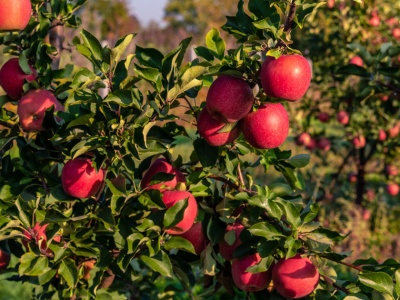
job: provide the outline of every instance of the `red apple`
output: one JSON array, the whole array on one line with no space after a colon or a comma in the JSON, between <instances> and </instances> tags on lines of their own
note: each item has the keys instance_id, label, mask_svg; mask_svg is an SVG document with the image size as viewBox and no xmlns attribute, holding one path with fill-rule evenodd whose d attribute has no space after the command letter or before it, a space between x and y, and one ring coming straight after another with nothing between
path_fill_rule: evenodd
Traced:
<instances>
[{"instance_id":1,"label":"red apple","mask_svg":"<svg viewBox=\"0 0 400 300\"><path fill-rule=\"evenodd\" d=\"M349 173L348 176L348 181L351 183L356 183L357 181L357 174L356 174L352 172L353 173Z\"/></svg>"},{"instance_id":2,"label":"red apple","mask_svg":"<svg viewBox=\"0 0 400 300\"><path fill-rule=\"evenodd\" d=\"M341 110L343 111L339 111L339 113L337 115L337 121L343 125L347 125L349 122L349 118L350 120L349 114L345 111Z\"/></svg>"},{"instance_id":3,"label":"red apple","mask_svg":"<svg viewBox=\"0 0 400 300\"><path fill-rule=\"evenodd\" d=\"M311 150L313 150L317 147L317 143L316 139L312 138L311 139L307 145L305 146L307 150L313 151Z\"/></svg>"},{"instance_id":4,"label":"red apple","mask_svg":"<svg viewBox=\"0 0 400 300\"><path fill-rule=\"evenodd\" d=\"M396 17L392 17L390 18L386 21L387 25L392 26L397 25L398 23L398 19Z\"/></svg>"},{"instance_id":5,"label":"red apple","mask_svg":"<svg viewBox=\"0 0 400 300\"><path fill-rule=\"evenodd\" d=\"M32 74L26 74L22 69L19 64L18 58L12 58L5 63L0 70L0 85L10 98L14 100L19 100L23 93L23 87L25 80L29 82L35 80L36 76L36 71L31 67L30 67Z\"/></svg>"},{"instance_id":6,"label":"red apple","mask_svg":"<svg viewBox=\"0 0 400 300\"><path fill-rule=\"evenodd\" d=\"M288 259L282 259L273 267L272 274L272 278L274 286L278 293L287 299L296 299L304 297L312 293L318 284L319 278L320 276L318 270L308 258L303 258L299 255Z\"/></svg>"},{"instance_id":7,"label":"red apple","mask_svg":"<svg viewBox=\"0 0 400 300\"><path fill-rule=\"evenodd\" d=\"M375 16L371 16L371 17L368 21L368 22L371 26L376 27L380 25L380 19L378 15L373 15Z\"/></svg>"},{"instance_id":8,"label":"red apple","mask_svg":"<svg viewBox=\"0 0 400 300\"><path fill-rule=\"evenodd\" d=\"M204 138L209 145L214 146L220 146L228 144L233 142L241 133L240 126L236 125L233 123L224 123L217 120L212 117L205 106L200 113L197 120L197 128L200 136ZM225 132L225 126L228 126L231 125L230 131Z\"/></svg>"},{"instance_id":9,"label":"red apple","mask_svg":"<svg viewBox=\"0 0 400 300\"><path fill-rule=\"evenodd\" d=\"M173 227L165 230L165 232L171 235L178 235L182 234L190 229L194 223L197 216L198 210L197 201L191 193L187 191L172 190L170 191L167 190L162 193L162 200L166 207L169 208L176 204L179 201L183 200L188 199L188 204L184 211L183 218L180 222Z\"/></svg>"},{"instance_id":10,"label":"red apple","mask_svg":"<svg viewBox=\"0 0 400 300\"><path fill-rule=\"evenodd\" d=\"M397 196L399 194L400 188L398 184L396 183L389 183L386 188L387 191L389 195L393 196Z\"/></svg>"},{"instance_id":11,"label":"red apple","mask_svg":"<svg viewBox=\"0 0 400 300\"><path fill-rule=\"evenodd\" d=\"M312 138L311 137L309 133L305 132L301 133L296 139L296 144L300 146L301 145L305 145L305 146L309 144Z\"/></svg>"},{"instance_id":12,"label":"red apple","mask_svg":"<svg viewBox=\"0 0 400 300\"><path fill-rule=\"evenodd\" d=\"M333 9L335 5L335 0L328 0L327 2L327 6L329 9Z\"/></svg>"},{"instance_id":13,"label":"red apple","mask_svg":"<svg viewBox=\"0 0 400 300\"><path fill-rule=\"evenodd\" d=\"M380 129L378 133L378 140L381 141L385 141L387 137L387 136L386 132L382 129Z\"/></svg>"},{"instance_id":14,"label":"red apple","mask_svg":"<svg viewBox=\"0 0 400 300\"><path fill-rule=\"evenodd\" d=\"M355 56L351 58L349 62L349 64L353 64L358 66L363 67L363 61L361 57L359 56Z\"/></svg>"},{"instance_id":15,"label":"red apple","mask_svg":"<svg viewBox=\"0 0 400 300\"><path fill-rule=\"evenodd\" d=\"M256 148L267 149L275 148L281 145L285 141L289 131L289 119L288 114L283 105L279 103L265 103L256 110L250 113L241 121L241 127L244 137L249 144Z\"/></svg>"},{"instance_id":16,"label":"red apple","mask_svg":"<svg viewBox=\"0 0 400 300\"><path fill-rule=\"evenodd\" d=\"M352 141L353 144L356 149L364 148L366 144L366 138L362 135L357 135L359 136L355 136Z\"/></svg>"},{"instance_id":17,"label":"red apple","mask_svg":"<svg viewBox=\"0 0 400 300\"><path fill-rule=\"evenodd\" d=\"M3 249L0 249L0 270L3 270L7 268L9 264L11 259L11 253Z\"/></svg>"},{"instance_id":18,"label":"red apple","mask_svg":"<svg viewBox=\"0 0 400 300\"><path fill-rule=\"evenodd\" d=\"M230 224L226 227L225 234L229 232L234 231L235 239L230 245L224 238L220 243L219 241L219 251L221 255L225 260L229 261L233 259L234 250L240 245L243 243L240 239L240 235L242 231L243 231L245 227L238 221L237 220L234 224Z\"/></svg>"},{"instance_id":19,"label":"red apple","mask_svg":"<svg viewBox=\"0 0 400 300\"><path fill-rule=\"evenodd\" d=\"M393 165L387 165L385 168L386 172L388 176L397 176L398 174L398 170L397 166Z\"/></svg>"},{"instance_id":20,"label":"red apple","mask_svg":"<svg viewBox=\"0 0 400 300\"><path fill-rule=\"evenodd\" d=\"M141 182L141 187L149 189L157 189L161 191L165 190L167 188L174 189L178 183L186 183L185 176L176 168L167 162L165 158L159 158L154 161L144 175ZM150 184L154 176L160 173L165 173L175 175L173 179L166 181L154 184Z\"/></svg>"},{"instance_id":21,"label":"red apple","mask_svg":"<svg viewBox=\"0 0 400 300\"><path fill-rule=\"evenodd\" d=\"M93 167L91 158L81 156L68 161L64 166L62 170L61 177L62 186L66 194L78 198L88 198L96 195L103 183L105 177L106 171L102 169L97 170Z\"/></svg>"},{"instance_id":22,"label":"red apple","mask_svg":"<svg viewBox=\"0 0 400 300\"><path fill-rule=\"evenodd\" d=\"M389 136L390 138L394 139L400 132L400 125L398 124L395 125L391 128L388 130Z\"/></svg>"},{"instance_id":23,"label":"red apple","mask_svg":"<svg viewBox=\"0 0 400 300\"><path fill-rule=\"evenodd\" d=\"M329 151L331 147L331 143L329 139L324 137L320 138L317 142L317 147L321 150L325 151Z\"/></svg>"},{"instance_id":24,"label":"red apple","mask_svg":"<svg viewBox=\"0 0 400 300\"><path fill-rule=\"evenodd\" d=\"M319 118L320 122L325 123L329 121L330 119L330 115L328 113L324 112L320 112L318 115L318 120Z\"/></svg>"},{"instance_id":25,"label":"red apple","mask_svg":"<svg viewBox=\"0 0 400 300\"><path fill-rule=\"evenodd\" d=\"M20 100L18 104L17 112L21 126L25 131L42 131L46 129L42 125L45 115L45 111L53 106L55 111L63 111L63 106L56 98L52 92L42 89L32 90L26 93Z\"/></svg>"},{"instance_id":26,"label":"red apple","mask_svg":"<svg viewBox=\"0 0 400 300\"><path fill-rule=\"evenodd\" d=\"M22 30L26 27L29 22L31 15L31 4L30 0L0 0L0 31L7 31Z\"/></svg>"},{"instance_id":27,"label":"red apple","mask_svg":"<svg viewBox=\"0 0 400 300\"><path fill-rule=\"evenodd\" d=\"M392 30L392 34L395 39L400 39L400 28L393 28Z\"/></svg>"},{"instance_id":28,"label":"red apple","mask_svg":"<svg viewBox=\"0 0 400 300\"><path fill-rule=\"evenodd\" d=\"M255 273L251 273L246 271L249 267L253 266L259 263L262 259L258 253L254 253L246 256L235 259L232 262L232 277L235 284L238 288L244 291L249 292L255 292L260 291L265 289L269 286L271 279L271 268L264 272Z\"/></svg>"},{"instance_id":29,"label":"red apple","mask_svg":"<svg viewBox=\"0 0 400 300\"><path fill-rule=\"evenodd\" d=\"M206 98L207 109L211 116L217 120L224 123L236 122L243 118L251 109L254 103L254 97L252 89L246 81L241 78L223 75L217 78L211 85Z\"/></svg>"},{"instance_id":30,"label":"red apple","mask_svg":"<svg viewBox=\"0 0 400 300\"><path fill-rule=\"evenodd\" d=\"M379 97L382 102L385 102L389 100L389 95L382 95Z\"/></svg>"},{"instance_id":31,"label":"red apple","mask_svg":"<svg viewBox=\"0 0 400 300\"><path fill-rule=\"evenodd\" d=\"M281 55L278 59L268 56L262 66L260 76L261 85L267 95L271 97L285 99L291 101L296 101L301 99L307 91L311 81L312 71L309 62L303 56L297 55Z\"/></svg>"},{"instance_id":32,"label":"red apple","mask_svg":"<svg viewBox=\"0 0 400 300\"><path fill-rule=\"evenodd\" d=\"M198 223L193 224L189 230L180 235L183 238L191 242L195 250L195 252L198 256L204 250L209 242L205 233L203 229L203 226L201 222L196 222Z\"/></svg>"}]
</instances>

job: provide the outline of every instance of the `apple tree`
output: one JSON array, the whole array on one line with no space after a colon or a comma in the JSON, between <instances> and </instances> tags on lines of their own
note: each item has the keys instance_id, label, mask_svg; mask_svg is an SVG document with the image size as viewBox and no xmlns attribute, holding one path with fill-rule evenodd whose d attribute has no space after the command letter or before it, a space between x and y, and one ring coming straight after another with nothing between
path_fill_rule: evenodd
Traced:
<instances>
[{"instance_id":1,"label":"apple tree","mask_svg":"<svg viewBox=\"0 0 400 300\"><path fill-rule=\"evenodd\" d=\"M325 4L305 1L248 0L246 11L244 1L238 1L236 14L228 17L223 29L237 40L237 48L228 49L217 28L210 30L205 37L205 44L194 49L198 57L191 62L184 59L192 39L186 38L169 53L137 45L132 53L128 51L135 38L134 33L123 36L113 45L104 45L83 27L70 44L72 51L86 58L92 67L82 67L59 60L64 41L58 32L49 39L55 29L67 27L80 27L79 11L86 1L48 1L36 0L31 2L32 16L25 29L1 33L0 40L6 54L18 59L18 66L0 72L3 90L19 87L20 97L1 96L1 134L0 211L1 269L8 281L30 282L34 297L42 299L110 298L115 299L178 299L214 297L226 293L241 299L282 299L293 298L324 299L395 299L400 295L398 279L400 264L393 259L382 262L371 259L348 262L349 253L335 253L333 246L346 237L318 223L318 205L303 193L308 186L300 170L311 161L308 154L292 155L291 144L284 144L293 121L287 111L302 100L311 79L311 66L292 43L292 28L303 28L305 18ZM352 278L343 278L335 270L340 265L355 271ZM206 102L200 101L199 92L208 89ZM272 177L266 182L259 179L260 172ZM10 6L20 2L12 0L0 2Z\"/></svg>"}]
</instances>

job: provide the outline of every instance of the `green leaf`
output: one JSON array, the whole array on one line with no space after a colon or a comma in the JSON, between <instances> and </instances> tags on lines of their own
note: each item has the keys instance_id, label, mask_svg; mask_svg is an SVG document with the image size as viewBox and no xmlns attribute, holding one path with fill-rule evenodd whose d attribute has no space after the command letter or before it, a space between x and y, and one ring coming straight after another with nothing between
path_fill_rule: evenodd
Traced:
<instances>
[{"instance_id":1,"label":"green leaf","mask_svg":"<svg viewBox=\"0 0 400 300\"><path fill-rule=\"evenodd\" d=\"M23 255L20 259L20 263L19 267L18 272L20 276L24 275L31 276L39 276L46 273L50 271L48 257L38 256L30 252L28 252Z\"/></svg>"},{"instance_id":2,"label":"green leaf","mask_svg":"<svg viewBox=\"0 0 400 300\"><path fill-rule=\"evenodd\" d=\"M136 49L135 53L138 60L142 65L157 69L160 71L162 67L162 62L164 58L164 56L161 52L156 49L152 48L143 48L137 45L136 44Z\"/></svg>"},{"instance_id":3,"label":"green leaf","mask_svg":"<svg viewBox=\"0 0 400 300\"><path fill-rule=\"evenodd\" d=\"M111 49L111 58L113 61L115 65L119 62L122 56L132 41L135 36L135 34L129 34L125 36L118 40L114 48Z\"/></svg>"},{"instance_id":4,"label":"green leaf","mask_svg":"<svg viewBox=\"0 0 400 300\"><path fill-rule=\"evenodd\" d=\"M393 283L391 278L388 274L381 272L368 272L368 273L364 271L359 274L359 279L362 284L367 286L377 291L391 295L393 295Z\"/></svg>"},{"instance_id":5,"label":"green leaf","mask_svg":"<svg viewBox=\"0 0 400 300\"><path fill-rule=\"evenodd\" d=\"M395 286L395 290L397 295L400 295L400 269L399 269L395 271L395 282L396 282Z\"/></svg>"},{"instance_id":6,"label":"green leaf","mask_svg":"<svg viewBox=\"0 0 400 300\"><path fill-rule=\"evenodd\" d=\"M266 222L259 222L250 227L249 230L253 235L263 237L267 239L267 240L278 239L279 239L285 236L280 232L272 225Z\"/></svg>"},{"instance_id":7,"label":"green leaf","mask_svg":"<svg viewBox=\"0 0 400 300\"><path fill-rule=\"evenodd\" d=\"M83 45L89 49L92 54L94 59L100 62L103 61L102 52L102 48L101 44L92 34L87 31L83 29L80 34L83 40Z\"/></svg>"},{"instance_id":8,"label":"green leaf","mask_svg":"<svg viewBox=\"0 0 400 300\"><path fill-rule=\"evenodd\" d=\"M197 156L199 158L201 165L205 168L209 168L213 167L216 163L218 159L219 155L219 148L217 147L210 146L204 139L198 138L193 143L194 148Z\"/></svg>"},{"instance_id":9,"label":"green leaf","mask_svg":"<svg viewBox=\"0 0 400 300\"><path fill-rule=\"evenodd\" d=\"M76 265L75 264L74 260L68 258L64 258L61 262L58 272L60 276L62 276L70 288L71 287L75 287L78 281L78 270Z\"/></svg>"},{"instance_id":10,"label":"green leaf","mask_svg":"<svg viewBox=\"0 0 400 300\"><path fill-rule=\"evenodd\" d=\"M118 91L108 94L104 101L106 103L112 102L117 104L123 107L134 107L138 109L142 108L140 104L134 96L131 91L125 90L118 90Z\"/></svg>"},{"instance_id":11,"label":"green leaf","mask_svg":"<svg viewBox=\"0 0 400 300\"><path fill-rule=\"evenodd\" d=\"M194 247L192 243L186 239L178 236L174 236L172 237L164 243L164 248L167 250L178 249L187 251L191 253L196 254Z\"/></svg>"},{"instance_id":12,"label":"green leaf","mask_svg":"<svg viewBox=\"0 0 400 300\"><path fill-rule=\"evenodd\" d=\"M306 154L300 154L295 156L294 156L288 159L288 161L293 167L298 168L302 168L308 165L310 161L310 155Z\"/></svg>"},{"instance_id":13,"label":"green leaf","mask_svg":"<svg viewBox=\"0 0 400 300\"><path fill-rule=\"evenodd\" d=\"M357 65L351 64L344 66L339 68L336 72L336 75L354 75L366 78L370 78L371 75L370 74L366 69Z\"/></svg>"},{"instance_id":14,"label":"green leaf","mask_svg":"<svg viewBox=\"0 0 400 300\"><path fill-rule=\"evenodd\" d=\"M221 37L219 31L215 28L213 28L207 33L206 38L206 43L207 47L211 50L218 59L222 60L225 54L226 45L224 40Z\"/></svg>"},{"instance_id":15,"label":"green leaf","mask_svg":"<svg viewBox=\"0 0 400 300\"><path fill-rule=\"evenodd\" d=\"M171 228L178 224L179 222L183 220L184 216L185 209L187 208L188 204L188 198L177 201L172 207L168 208L165 214L163 223L166 228Z\"/></svg>"},{"instance_id":16,"label":"green leaf","mask_svg":"<svg viewBox=\"0 0 400 300\"><path fill-rule=\"evenodd\" d=\"M356 294L349 295L344 298L343 300L370 300L370 298L369 297L365 295L360 293L356 293Z\"/></svg>"},{"instance_id":17,"label":"green leaf","mask_svg":"<svg viewBox=\"0 0 400 300\"><path fill-rule=\"evenodd\" d=\"M171 277L173 276L173 272L172 265L170 261L169 257L164 251L160 251L156 256L152 257L147 256L143 255L140 256L141 260L149 267L156 272L157 272L164 276Z\"/></svg>"}]
</instances>

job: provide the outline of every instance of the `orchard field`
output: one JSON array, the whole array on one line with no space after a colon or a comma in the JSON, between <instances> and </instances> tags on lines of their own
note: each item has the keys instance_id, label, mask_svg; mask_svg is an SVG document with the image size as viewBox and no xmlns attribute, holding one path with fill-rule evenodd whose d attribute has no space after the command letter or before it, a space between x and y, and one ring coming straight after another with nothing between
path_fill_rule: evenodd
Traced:
<instances>
[{"instance_id":1,"label":"orchard field","mask_svg":"<svg viewBox=\"0 0 400 300\"><path fill-rule=\"evenodd\" d=\"M168 0L163 26L153 22L144 28L124 0L0 0L0 165L0 299L361 299L400 299L400 173L400 2L396 0L379 1L243 0Z\"/></svg>"}]
</instances>

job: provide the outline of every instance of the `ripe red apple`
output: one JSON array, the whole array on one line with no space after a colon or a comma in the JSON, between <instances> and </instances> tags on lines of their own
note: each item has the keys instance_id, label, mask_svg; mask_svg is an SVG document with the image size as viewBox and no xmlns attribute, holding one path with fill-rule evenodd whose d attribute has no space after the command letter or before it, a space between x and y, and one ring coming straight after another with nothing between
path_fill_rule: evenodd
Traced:
<instances>
[{"instance_id":1,"label":"ripe red apple","mask_svg":"<svg viewBox=\"0 0 400 300\"><path fill-rule=\"evenodd\" d=\"M279 294L288 299L296 299L304 297L312 293L318 284L319 278L320 276L318 270L308 258L303 258L299 255L288 259L282 259L273 267L272 274L272 278L275 288Z\"/></svg>"},{"instance_id":2,"label":"ripe red apple","mask_svg":"<svg viewBox=\"0 0 400 300\"><path fill-rule=\"evenodd\" d=\"M327 2L327 6L329 9L333 9L335 5L335 0L328 0Z\"/></svg>"},{"instance_id":3,"label":"ripe red apple","mask_svg":"<svg viewBox=\"0 0 400 300\"><path fill-rule=\"evenodd\" d=\"M368 21L368 22L371 26L376 27L380 25L380 19L378 15L373 15Z\"/></svg>"},{"instance_id":4,"label":"ripe red apple","mask_svg":"<svg viewBox=\"0 0 400 300\"><path fill-rule=\"evenodd\" d=\"M353 64L358 66L363 67L363 61L361 57L359 56L355 56L351 58L349 62L349 64Z\"/></svg>"},{"instance_id":5,"label":"ripe red apple","mask_svg":"<svg viewBox=\"0 0 400 300\"><path fill-rule=\"evenodd\" d=\"M356 183L357 181L357 174L352 172L353 173L349 173L348 176L348 181L351 183Z\"/></svg>"},{"instance_id":6,"label":"ripe red apple","mask_svg":"<svg viewBox=\"0 0 400 300\"><path fill-rule=\"evenodd\" d=\"M263 103L257 110L250 113L241 120L241 129L246 140L249 144L256 148L267 149L275 148L281 145L285 141L289 131L289 119L288 114L283 105L279 103Z\"/></svg>"},{"instance_id":7,"label":"ripe red apple","mask_svg":"<svg viewBox=\"0 0 400 300\"><path fill-rule=\"evenodd\" d=\"M392 31L392 36L396 39L400 39L400 28L393 28Z\"/></svg>"},{"instance_id":8,"label":"ripe red apple","mask_svg":"<svg viewBox=\"0 0 400 300\"><path fill-rule=\"evenodd\" d=\"M205 106L200 113L197 120L197 128L200 136L204 138L209 145L214 146L220 146L228 144L233 142L241 133L240 126L237 125L230 130L232 131L225 132L224 127L228 124L234 125L231 123L224 123L217 120L212 117ZM221 130L224 132L219 132Z\"/></svg>"},{"instance_id":9,"label":"ripe red apple","mask_svg":"<svg viewBox=\"0 0 400 300\"><path fill-rule=\"evenodd\" d=\"M398 174L398 170L397 166L393 165L387 165L385 168L386 172L388 176L397 176Z\"/></svg>"},{"instance_id":10,"label":"ripe red apple","mask_svg":"<svg viewBox=\"0 0 400 300\"><path fill-rule=\"evenodd\" d=\"M238 221L236 221L236 222L232 224L228 224L225 231L225 234L231 231L234 231L235 236L235 240L232 244L228 244L228 243L224 238L223 240L219 242L219 252L224 259L228 261L229 261L233 259L233 254L235 250L238 246L242 244L242 242L240 239L240 235L242 231L243 231L245 227Z\"/></svg>"},{"instance_id":11,"label":"ripe red apple","mask_svg":"<svg viewBox=\"0 0 400 300\"><path fill-rule=\"evenodd\" d=\"M398 123L388 130L389 136L390 138L394 139L400 132L400 124Z\"/></svg>"},{"instance_id":12,"label":"ripe red apple","mask_svg":"<svg viewBox=\"0 0 400 300\"><path fill-rule=\"evenodd\" d=\"M387 184L387 185L386 189L389 195L393 196L397 196L399 194L400 188L398 184L396 183L391 183Z\"/></svg>"},{"instance_id":13,"label":"ripe red apple","mask_svg":"<svg viewBox=\"0 0 400 300\"><path fill-rule=\"evenodd\" d=\"M339 111L339 113L337 115L337 121L343 125L347 125L349 123L349 119L350 119L349 115L346 111L342 110L343 111Z\"/></svg>"},{"instance_id":14,"label":"ripe red apple","mask_svg":"<svg viewBox=\"0 0 400 300\"><path fill-rule=\"evenodd\" d=\"M246 81L241 78L230 76L222 75L215 80L210 87L206 99L207 109L211 116L217 120L224 123L236 122L243 118L251 109L254 103L254 97L252 89Z\"/></svg>"},{"instance_id":15,"label":"ripe red apple","mask_svg":"<svg viewBox=\"0 0 400 300\"><path fill-rule=\"evenodd\" d=\"M9 264L11 259L11 253L3 249L0 249L0 270L3 270L7 268Z\"/></svg>"},{"instance_id":16,"label":"ripe red apple","mask_svg":"<svg viewBox=\"0 0 400 300\"><path fill-rule=\"evenodd\" d=\"M193 224L189 230L180 235L183 238L191 242L195 250L195 252L198 256L204 250L209 242L205 233L203 229L203 226L201 222L196 222L198 223Z\"/></svg>"},{"instance_id":17,"label":"ripe red apple","mask_svg":"<svg viewBox=\"0 0 400 300\"><path fill-rule=\"evenodd\" d=\"M26 27L29 22L31 15L31 4L30 0L0 0L0 31L7 31L22 30Z\"/></svg>"},{"instance_id":18,"label":"ripe red apple","mask_svg":"<svg viewBox=\"0 0 400 300\"><path fill-rule=\"evenodd\" d=\"M149 189L157 189L162 191L168 188L174 189L178 183L186 183L185 176L176 168L167 162L165 158L159 158L154 161L144 175L141 182L141 187ZM175 175L173 179L166 181L154 184L150 184L154 176L160 173L165 173Z\"/></svg>"},{"instance_id":19,"label":"ripe red apple","mask_svg":"<svg viewBox=\"0 0 400 300\"><path fill-rule=\"evenodd\" d=\"M366 138L362 135L358 135L353 138L352 142L355 148L358 149L365 147L366 143Z\"/></svg>"},{"instance_id":20,"label":"ripe red apple","mask_svg":"<svg viewBox=\"0 0 400 300\"><path fill-rule=\"evenodd\" d=\"M97 170L93 167L91 158L81 156L68 161L64 166L62 170L61 177L62 186L66 194L78 198L88 198L96 195L102 185L105 177L106 171L102 169Z\"/></svg>"},{"instance_id":21,"label":"ripe red apple","mask_svg":"<svg viewBox=\"0 0 400 300\"><path fill-rule=\"evenodd\" d=\"M307 146L311 141L312 138L311 137L309 133L305 132L302 133L298 136L296 140L296 144L300 146L301 145Z\"/></svg>"},{"instance_id":22,"label":"ripe red apple","mask_svg":"<svg viewBox=\"0 0 400 300\"><path fill-rule=\"evenodd\" d=\"M311 150L313 150L317 147L317 143L316 139L312 138L311 139L307 145L305 146L307 150L313 151Z\"/></svg>"},{"instance_id":23,"label":"ripe red apple","mask_svg":"<svg viewBox=\"0 0 400 300\"><path fill-rule=\"evenodd\" d=\"M172 190L170 191L167 190L162 193L162 200L166 207L169 208L176 204L179 201L183 200L188 199L188 204L184 212L183 219L177 224L174 227L166 229L165 232L171 235L178 235L182 234L190 229L194 223L197 216L198 211L198 207L197 202L193 195L187 191Z\"/></svg>"},{"instance_id":24,"label":"ripe red apple","mask_svg":"<svg viewBox=\"0 0 400 300\"><path fill-rule=\"evenodd\" d=\"M0 85L10 98L14 100L19 100L23 93L23 87L25 80L29 82L35 80L36 76L36 72L31 66L30 68L32 72L31 74L26 74L22 69L19 64L18 58L12 58L5 63L0 70ZM0 12L1 15L1 9Z\"/></svg>"},{"instance_id":25,"label":"ripe red apple","mask_svg":"<svg viewBox=\"0 0 400 300\"><path fill-rule=\"evenodd\" d=\"M32 90L26 93L20 100L18 104L17 112L21 126L25 131L42 131L46 129L42 125L45 115L45 111L53 106L55 111L63 111L63 106L56 98L52 92L42 89Z\"/></svg>"},{"instance_id":26,"label":"ripe red apple","mask_svg":"<svg viewBox=\"0 0 400 300\"><path fill-rule=\"evenodd\" d=\"M268 55L261 68L260 79L262 87L267 95L272 97L284 99L291 101L296 101L301 99L307 91L311 81L312 71L309 62L303 56L297 55L282 55L277 59Z\"/></svg>"},{"instance_id":27,"label":"ripe red apple","mask_svg":"<svg viewBox=\"0 0 400 300\"><path fill-rule=\"evenodd\" d=\"M387 137L387 136L386 132L382 129L380 129L378 133L378 140L381 141L385 141Z\"/></svg>"},{"instance_id":28,"label":"ripe red apple","mask_svg":"<svg viewBox=\"0 0 400 300\"><path fill-rule=\"evenodd\" d=\"M317 142L317 146L320 150L325 151L329 151L331 147L331 143L329 139L324 137L320 138Z\"/></svg>"},{"instance_id":29,"label":"ripe red apple","mask_svg":"<svg viewBox=\"0 0 400 300\"><path fill-rule=\"evenodd\" d=\"M388 26L393 26L398 24L398 19L396 17L393 17L389 18L386 22Z\"/></svg>"},{"instance_id":30,"label":"ripe red apple","mask_svg":"<svg viewBox=\"0 0 400 300\"><path fill-rule=\"evenodd\" d=\"M378 98L382 101L385 102L389 100L389 95L382 95Z\"/></svg>"},{"instance_id":31,"label":"ripe red apple","mask_svg":"<svg viewBox=\"0 0 400 300\"><path fill-rule=\"evenodd\" d=\"M254 253L246 256L235 259L232 262L232 277L235 284L238 288L244 291L249 292L255 292L263 290L267 288L271 280L271 268L265 272L253 273L247 272L246 269L259 263L262 259L258 253Z\"/></svg>"},{"instance_id":32,"label":"ripe red apple","mask_svg":"<svg viewBox=\"0 0 400 300\"><path fill-rule=\"evenodd\" d=\"M318 115L318 120L319 118L320 122L325 123L329 121L330 119L330 115L328 113L324 112L320 112Z\"/></svg>"}]
</instances>

